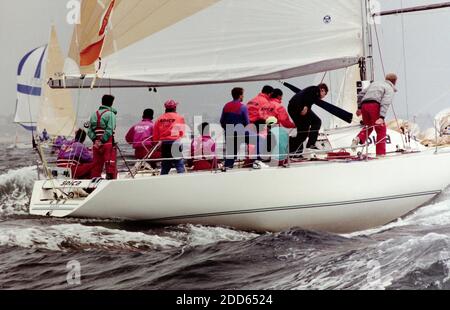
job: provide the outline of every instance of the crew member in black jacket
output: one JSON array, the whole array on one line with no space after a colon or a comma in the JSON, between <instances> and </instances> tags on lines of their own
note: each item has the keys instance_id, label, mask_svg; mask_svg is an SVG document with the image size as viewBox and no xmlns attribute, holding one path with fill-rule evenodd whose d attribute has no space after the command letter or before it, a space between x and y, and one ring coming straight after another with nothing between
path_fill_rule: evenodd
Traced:
<instances>
[{"instance_id":1,"label":"crew member in black jacket","mask_svg":"<svg viewBox=\"0 0 450 310\"><path fill-rule=\"evenodd\" d=\"M327 96L329 90L327 84L319 84L321 85L308 87L294 96L289 103L288 108L289 114L297 128L297 136L290 141L290 153L303 153L303 144L307 138L309 138L306 147L313 150L317 149L316 144L322 123L321 119L313 112L311 108L313 104L317 103L317 101L321 100Z\"/></svg>"}]
</instances>

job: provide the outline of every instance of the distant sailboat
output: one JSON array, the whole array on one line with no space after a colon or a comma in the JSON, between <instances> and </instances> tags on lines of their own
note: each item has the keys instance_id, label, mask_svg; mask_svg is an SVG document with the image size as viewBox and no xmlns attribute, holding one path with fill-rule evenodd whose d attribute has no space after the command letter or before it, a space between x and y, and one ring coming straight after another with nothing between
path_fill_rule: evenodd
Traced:
<instances>
[{"instance_id":1,"label":"distant sailboat","mask_svg":"<svg viewBox=\"0 0 450 310\"><path fill-rule=\"evenodd\" d=\"M43 82L42 75L44 59L47 49L47 45L45 45L34 49L26 54L21 60L18 67L17 76L17 92L16 109L14 122L20 125L25 129L32 132L36 131L39 111L42 100L42 96L43 92L42 88L44 84Z\"/></svg>"},{"instance_id":2,"label":"distant sailboat","mask_svg":"<svg viewBox=\"0 0 450 310\"><path fill-rule=\"evenodd\" d=\"M52 26L49 42L48 44L34 49L25 55L21 60L18 67L17 76L18 76L16 109L14 122L20 125L34 135L45 130L51 136L72 136L76 120L70 91L67 90L57 91L51 89L46 82L50 78L60 77L59 73L63 71L64 61L62 53L57 37L55 28Z\"/></svg>"}]
</instances>

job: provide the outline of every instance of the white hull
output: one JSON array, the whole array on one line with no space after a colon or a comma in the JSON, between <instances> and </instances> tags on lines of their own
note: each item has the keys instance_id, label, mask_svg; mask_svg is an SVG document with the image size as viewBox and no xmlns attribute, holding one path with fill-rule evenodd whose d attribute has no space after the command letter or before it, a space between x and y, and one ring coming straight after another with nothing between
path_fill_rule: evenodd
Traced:
<instances>
[{"instance_id":1,"label":"white hull","mask_svg":"<svg viewBox=\"0 0 450 310\"><path fill-rule=\"evenodd\" d=\"M61 181L55 181L55 186L49 181L36 182L29 212L34 215L65 217L114 218L150 221L163 224L174 224L187 223L229 226L245 230L278 231L294 227L340 233L346 233L380 226L396 219L421 206L443 191L450 183L450 150L446 149L435 155L433 150L407 155L398 155L370 161L336 162L311 162L296 164L289 168L270 168L259 170L239 170L223 173L197 173L193 174L150 177L131 180L100 181L95 191L86 198L68 200L52 201L52 187L58 187ZM71 188L64 188L64 192L70 192ZM88 185L80 183L80 188Z\"/></svg>"}]
</instances>

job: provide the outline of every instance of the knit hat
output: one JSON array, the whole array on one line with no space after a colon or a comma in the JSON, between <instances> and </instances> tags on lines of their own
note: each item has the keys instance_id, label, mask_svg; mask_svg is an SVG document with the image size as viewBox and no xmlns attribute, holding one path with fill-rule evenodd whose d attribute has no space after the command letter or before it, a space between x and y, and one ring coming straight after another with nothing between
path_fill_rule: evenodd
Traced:
<instances>
[{"instance_id":1,"label":"knit hat","mask_svg":"<svg viewBox=\"0 0 450 310\"><path fill-rule=\"evenodd\" d=\"M169 100L165 102L164 107L167 109L173 109L177 108L177 107L179 103L173 100Z\"/></svg>"}]
</instances>

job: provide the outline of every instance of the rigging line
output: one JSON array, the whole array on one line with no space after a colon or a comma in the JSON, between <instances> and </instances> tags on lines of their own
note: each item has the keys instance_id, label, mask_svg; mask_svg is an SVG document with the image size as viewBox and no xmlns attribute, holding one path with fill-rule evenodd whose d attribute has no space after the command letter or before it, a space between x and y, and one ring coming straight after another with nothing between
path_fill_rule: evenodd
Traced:
<instances>
[{"instance_id":1,"label":"rigging line","mask_svg":"<svg viewBox=\"0 0 450 310\"><path fill-rule=\"evenodd\" d=\"M329 72L327 72L329 71L325 72L323 78L321 80L320 84L323 83L326 77Z\"/></svg>"},{"instance_id":2,"label":"rigging line","mask_svg":"<svg viewBox=\"0 0 450 310\"><path fill-rule=\"evenodd\" d=\"M408 87L407 70L406 48L405 29L405 23L404 16L402 13L401 17L402 29L402 37L403 57L404 76L405 84L405 92L406 106L407 120L410 120L409 105ZM404 9L403 2L403 0L401 0L401 6L402 10Z\"/></svg>"},{"instance_id":3,"label":"rigging line","mask_svg":"<svg viewBox=\"0 0 450 310\"><path fill-rule=\"evenodd\" d=\"M375 15L371 14L372 21L373 23L376 36L377 45L378 47L381 65L382 65L383 75L386 76L386 71L384 63L384 59L380 41L379 37L377 24L375 19ZM396 113L394 104L393 101L391 105L397 127L400 133L402 130ZM406 149L406 142L403 138L402 134L402 139L403 145Z\"/></svg>"},{"instance_id":4,"label":"rigging line","mask_svg":"<svg viewBox=\"0 0 450 310\"><path fill-rule=\"evenodd\" d=\"M377 24L376 23L374 19L374 28L376 36L377 44L379 52L380 60L382 66L383 74L384 75L386 75L386 72L384 62L383 51L382 53L381 43L379 37Z\"/></svg>"},{"instance_id":5,"label":"rigging line","mask_svg":"<svg viewBox=\"0 0 450 310\"><path fill-rule=\"evenodd\" d=\"M27 97L28 109L29 116L30 122L31 133L33 138L34 138L35 132L33 124L33 115L32 115L30 99L31 99L31 94L34 88L34 84L32 80L30 84L31 86L30 91ZM37 130L37 122L36 124L36 132Z\"/></svg>"},{"instance_id":6,"label":"rigging line","mask_svg":"<svg viewBox=\"0 0 450 310\"><path fill-rule=\"evenodd\" d=\"M76 115L77 119L79 119L81 107L80 100L81 102L81 90L84 85L84 78L79 85L77 97L77 103L76 101L77 107Z\"/></svg>"},{"instance_id":7,"label":"rigging line","mask_svg":"<svg viewBox=\"0 0 450 310\"><path fill-rule=\"evenodd\" d=\"M80 98L81 90L84 85L84 78L79 85L81 86L78 88L77 105L77 109L76 118L79 119L80 109ZM75 126L74 125L73 129L74 131L76 127L76 123Z\"/></svg>"},{"instance_id":8,"label":"rigging line","mask_svg":"<svg viewBox=\"0 0 450 310\"><path fill-rule=\"evenodd\" d=\"M333 104L334 103L333 98L333 89L334 89L331 76L331 74L332 73L328 74L329 82L329 88L330 100ZM331 121L334 125L335 123L335 119L334 117L330 118L332 119ZM322 82L323 84L323 80L324 80L323 78Z\"/></svg>"}]
</instances>

